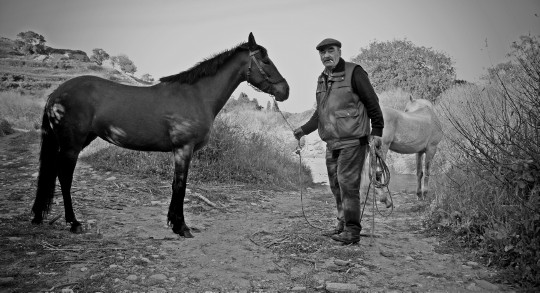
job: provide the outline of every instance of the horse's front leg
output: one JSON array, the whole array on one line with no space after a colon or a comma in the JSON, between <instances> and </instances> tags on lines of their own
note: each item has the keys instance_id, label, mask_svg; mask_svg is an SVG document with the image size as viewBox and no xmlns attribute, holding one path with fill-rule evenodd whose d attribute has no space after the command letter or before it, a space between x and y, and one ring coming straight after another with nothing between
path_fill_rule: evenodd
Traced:
<instances>
[{"instance_id":1,"label":"horse's front leg","mask_svg":"<svg viewBox=\"0 0 540 293\"><path fill-rule=\"evenodd\" d=\"M189 145L174 149L173 151L175 166L174 178L172 185L172 195L168 215L168 222L172 227L173 232L178 234L187 238L192 238L193 236L185 222L183 209L186 190L186 183L189 167L193 152L193 146Z\"/></svg>"},{"instance_id":2,"label":"horse's front leg","mask_svg":"<svg viewBox=\"0 0 540 293\"><path fill-rule=\"evenodd\" d=\"M393 202L388 198L386 192L381 188L375 188L375 190L380 202L385 204L386 208L389 208L393 206ZM387 153L389 149L389 145L385 144L384 143L381 147L380 153L383 161L386 162L387 154ZM383 178L382 177L382 171L377 171L375 174L375 178L378 182L382 182Z\"/></svg>"}]
</instances>

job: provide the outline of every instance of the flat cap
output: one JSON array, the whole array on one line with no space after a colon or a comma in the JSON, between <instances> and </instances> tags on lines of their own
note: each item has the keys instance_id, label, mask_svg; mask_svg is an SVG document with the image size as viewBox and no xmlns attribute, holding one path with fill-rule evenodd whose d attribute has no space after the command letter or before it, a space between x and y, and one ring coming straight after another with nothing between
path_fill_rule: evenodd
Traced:
<instances>
[{"instance_id":1,"label":"flat cap","mask_svg":"<svg viewBox=\"0 0 540 293\"><path fill-rule=\"evenodd\" d=\"M340 48L341 48L341 42L338 41L338 40L330 38L327 38L325 39L319 43L316 47L317 50L321 50L323 48L327 46L334 45L335 45Z\"/></svg>"}]
</instances>

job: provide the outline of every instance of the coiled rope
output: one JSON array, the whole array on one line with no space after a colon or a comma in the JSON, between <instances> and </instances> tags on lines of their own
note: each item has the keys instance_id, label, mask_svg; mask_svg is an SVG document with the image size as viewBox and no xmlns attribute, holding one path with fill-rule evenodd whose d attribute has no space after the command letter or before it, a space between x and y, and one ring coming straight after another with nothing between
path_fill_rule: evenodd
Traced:
<instances>
[{"instance_id":1,"label":"coiled rope","mask_svg":"<svg viewBox=\"0 0 540 293\"><path fill-rule=\"evenodd\" d=\"M369 174L370 182L366 194L366 199L364 205L364 209L372 184L376 188L385 189L388 194L391 205L391 210L388 214L384 214L379 210L375 195L372 197L374 204L374 206L379 214L384 217L390 216L393 212L394 208L392 195L389 189L389 184L391 175L388 167L383 158L381 153L381 149L370 145L370 163ZM388 201L388 197L386 200Z\"/></svg>"}]
</instances>

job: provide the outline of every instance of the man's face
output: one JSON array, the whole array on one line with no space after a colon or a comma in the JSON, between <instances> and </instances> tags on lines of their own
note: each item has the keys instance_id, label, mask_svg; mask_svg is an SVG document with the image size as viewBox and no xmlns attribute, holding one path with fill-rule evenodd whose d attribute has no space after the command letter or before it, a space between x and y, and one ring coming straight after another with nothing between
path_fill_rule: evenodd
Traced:
<instances>
[{"instance_id":1,"label":"man's face","mask_svg":"<svg viewBox=\"0 0 540 293\"><path fill-rule=\"evenodd\" d=\"M323 48L319 50L320 58L323 64L327 69L331 69L335 67L339 61L339 60L341 56L341 50L339 47L332 45L333 46L328 46Z\"/></svg>"}]
</instances>

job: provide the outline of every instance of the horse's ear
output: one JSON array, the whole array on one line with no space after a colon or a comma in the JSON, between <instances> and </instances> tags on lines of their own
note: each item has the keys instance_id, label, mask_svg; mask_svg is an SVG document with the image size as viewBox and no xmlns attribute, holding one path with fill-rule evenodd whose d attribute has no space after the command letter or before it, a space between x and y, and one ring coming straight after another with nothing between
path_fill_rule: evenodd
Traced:
<instances>
[{"instance_id":1,"label":"horse's ear","mask_svg":"<svg viewBox=\"0 0 540 293\"><path fill-rule=\"evenodd\" d=\"M250 32L248 39L248 46L250 50L254 50L258 47L257 46L255 39L253 35L254 34Z\"/></svg>"}]
</instances>

